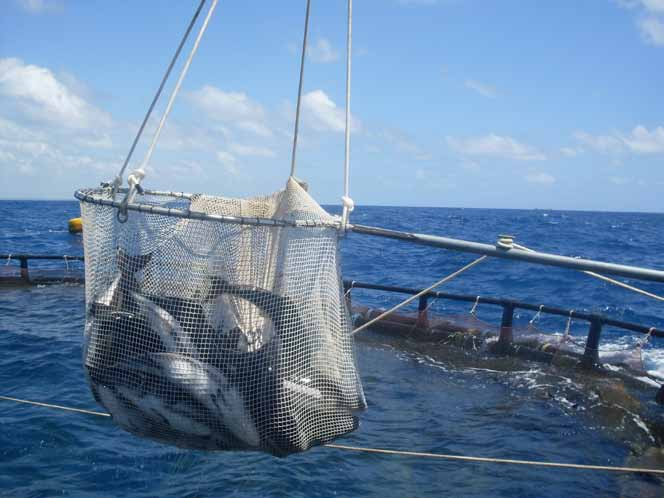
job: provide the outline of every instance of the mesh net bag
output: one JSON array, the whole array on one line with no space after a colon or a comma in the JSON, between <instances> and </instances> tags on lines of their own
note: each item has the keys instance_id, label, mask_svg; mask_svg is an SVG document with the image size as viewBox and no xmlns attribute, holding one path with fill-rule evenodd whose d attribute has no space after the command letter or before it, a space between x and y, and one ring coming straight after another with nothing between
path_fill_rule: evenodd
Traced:
<instances>
[{"instance_id":1,"label":"mesh net bag","mask_svg":"<svg viewBox=\"0 0 664 498\"><path fill-rule=\"evenodd\" d=\"M129 207L127 222L118 222L118 202L113 201L110 188L78 191L83 220L86 267L86 316L84 358L85 371L95 399L107 409L117 424L131 433L186 448L212 450L262 450L279 456L305 450L354 430L358 426L357 412L367 407L354 359L349 313L345 303L340 272L337 219L326 213L292 177L284 190L269 196L246 199L144 192Z\"/></svg>"}]
</instances>

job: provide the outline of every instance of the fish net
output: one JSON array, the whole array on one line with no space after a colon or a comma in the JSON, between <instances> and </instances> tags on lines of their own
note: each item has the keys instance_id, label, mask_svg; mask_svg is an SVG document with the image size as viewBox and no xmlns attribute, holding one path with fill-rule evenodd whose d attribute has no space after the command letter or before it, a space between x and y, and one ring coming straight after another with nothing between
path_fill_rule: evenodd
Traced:
<instances>
[{"instance_id":1,"label":"fish net","mask_svg":"<svg viewBox=\"0 0 664 498\"><path fill-rule=\"evenodd\" d=\"M367 407L354 359L350 317L343 295L338 245L338 220L324 211L292 177L284 190L268 196L244 199L152 192L142 192L130 206L124 224L118 220L118 207L109 188L78 191L83 220L86 267L86 313L84 365L92 392L120 426L131 433L187 448L211 450L262 450L279 456L302 451L354 430L358 424L357 413Z\"/></svg>"}]
</instances>

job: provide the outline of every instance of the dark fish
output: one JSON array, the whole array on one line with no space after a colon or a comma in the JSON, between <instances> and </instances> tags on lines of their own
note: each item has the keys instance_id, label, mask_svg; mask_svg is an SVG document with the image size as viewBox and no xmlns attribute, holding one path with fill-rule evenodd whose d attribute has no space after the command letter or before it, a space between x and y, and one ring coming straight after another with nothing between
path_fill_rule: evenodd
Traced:
<instances>
[{"instance_id":1,"label":"dark fish","mask_svg":"<svg viewBox=\"0 0 664 498\"><path fill-rule=\"evenodd\" d=\"M118 311L132 312L136 311L134 302L131 297L131 293L139 291L139 285L134 274L144 269L152 257L152 253L144 255L130 256L124 249L118 248L116 262L119 273L107 290L96 302L107 305Z\"/></svg>"},{"instance_id":2,"label":"dark fish","mask_svg":"<svg viewBox=\"0 0 664 498\"><path fill-rule=\"evenodd\" d=\"M263 448L278 456L282 456L305 449L302 435L298 429L298 424L291 411L298 395L311 398L305 405L316 411L316 416L326 416L332 422L343 406L342 392L337 382L321 374L313 374L308 383L302 379L297 379L284 370L284 366L300 365L299 371L316 372L308 361L314 357L313 345L306 341L301 341L299 335L303 329L298 307L291 299L257 287L231 284L219 278L213 278L207 299L214 299L223 294L239 297L252 303L273 322L276 336L256 352L238 352L236 347L233 354L225 353L224 361L236 364L235 373L228 379L236 383L247 400L263 441ZM239 340L240 330L231 330L227 339L231 346ZM348 431L357 427L357 419L353 416Z\"/></svg>"}]
</instances>

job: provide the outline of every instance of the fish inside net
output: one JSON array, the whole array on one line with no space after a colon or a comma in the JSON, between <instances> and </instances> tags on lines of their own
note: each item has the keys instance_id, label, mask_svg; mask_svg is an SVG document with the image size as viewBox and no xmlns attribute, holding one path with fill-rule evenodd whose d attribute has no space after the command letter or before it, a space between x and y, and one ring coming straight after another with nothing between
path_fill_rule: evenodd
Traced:
<instances>
[{"instance_id":1,"label":"fish inside net","mask_svg":"<svg viewBox=\"0 0 664 498\"><path fill-rule=\"evenodd\" d=\"M336 219L323 210L292 177L284 190L265 197L236 199L199 195L183 196L143 193L137 199L143 211L130 210L125 224L118 221L109 188L81 191L86 265L86 317L84 363L92 393L123 429L139 435L186 448L213 450L262 450L279 456L305 450L354 430L358 424L357 413L367 407L354 358L349 312L345 303L341 281ZM186 215L174 216L149 210L150 206L175 209ZM236 223L195 217L200 214L235 217ZM243 223L247 219L268 221L263 224Z\"/></svg>"}]
</instances>

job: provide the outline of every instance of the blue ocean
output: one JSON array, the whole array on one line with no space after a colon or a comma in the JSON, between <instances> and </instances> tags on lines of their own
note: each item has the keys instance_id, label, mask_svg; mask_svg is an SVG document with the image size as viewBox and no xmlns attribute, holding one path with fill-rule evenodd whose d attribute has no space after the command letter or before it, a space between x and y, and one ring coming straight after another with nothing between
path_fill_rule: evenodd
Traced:
<instances>
[{"instance_id":1,"label":"blue ocean","mask_svg":"<svg viewBox=\"0 0 664 498\"><path fill-rule=\"evenodd\" d=\"M37 497L66 496L210 497L215 496L282 497L370 496L391 497L425 496L504 497L662 496L663 481L653 476L450 461L401 456L357 453L322 447L282 459L255 453L211 453L187 451L137 438L115 427L110 419L0 401L0 496ZM664 467L664 453L654 427L664 427L664 409L647 396L626 393L612 381L567 376L542 364L511 360L483 360L388 339L371 332L357 340L358 363L369 405L358 430L338 442L348 445L424 452L618 466ZM353 214L352 222L493 243L503 233L513 234L518 242L537 250L664 269L664 215L656 214L359 206ZM83 377L81 354L84 319L84 286L70 284L0 290L0 395L100 411ZM445 291L490 297L510 297L533 303L601 313L614 318L664 328L663 304L572 271L501 260L487 260L443 287ZM382 284L424 288L475 258L470 255L353 234L342 242L344 278ZM67 232L66 221L80 213L75 201L0 201L0 254L83 254L82 237ZM601 354L633 350L641 336L607 328L602 336ZM664 342L653 338L642 353L643 370L664 377ZM402 296L358 290L352 292L353 303L382 308L396 303ZM471 310L468 304L440 301L434 303L430 313L464 316ZM567 322L562 317L543 317L535 323L539 331L561 334ZM498 323L501 309L480 305L476 316L489 323ZM585 338L587 324L572 322L572 335ZM517 325L527 325L534 315L522 312L516 316ZM637 283L651 292L664 294L661 284ZM10 258L0 265L16 265Z\"/></svg>"}]
</instances>

